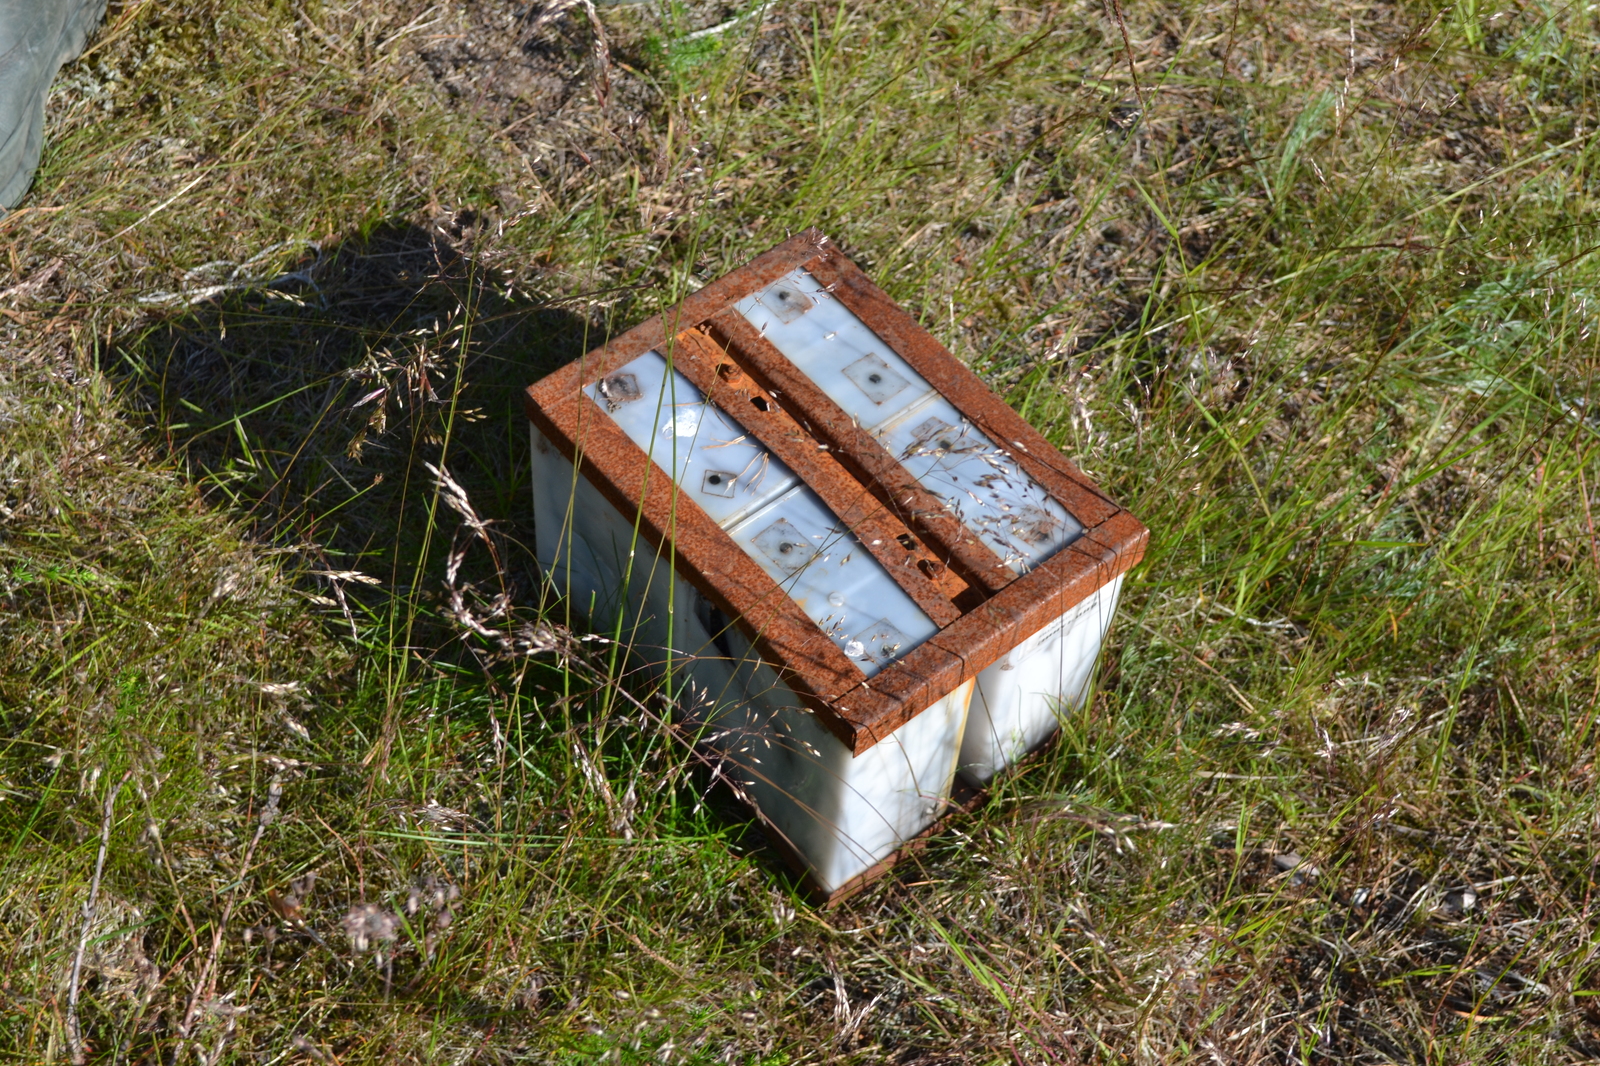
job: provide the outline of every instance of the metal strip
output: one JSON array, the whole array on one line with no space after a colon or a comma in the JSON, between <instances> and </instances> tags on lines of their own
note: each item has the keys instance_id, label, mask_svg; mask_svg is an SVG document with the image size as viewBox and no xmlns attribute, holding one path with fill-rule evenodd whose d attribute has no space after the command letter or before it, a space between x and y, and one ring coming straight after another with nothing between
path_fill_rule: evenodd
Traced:
<instances>
[{"instance_id":1,"label":"metal strip","mask_svg":"<svg viewBox=\"0 0 1600 1066\"><path fill-rule=\"evenodd\" d=\"M867 326L928 381L930 385L1000 447L1008 449L1018 465L1086 527L1097 526L1120 509L1050 443L879 288L853 263L837 251L828 251L803 264L806 269Z\"/></svg>"},{"instance_id":2,"label":"metal strip","mask_svg":"<svg viewBox=\"0 0 1600 1066\"><path fill-rule=\"evenodd\" d=\"M935 580L947 569L914 538L910 530L841 466L782 407L780 401L751 380L721 346L699 330L687 330L679 334L671 354L671 363L720 409L767 448L817 494L915 603L942 629L962 614ZM967 589L963 582L955 594Z\"/></svg>"},{"instance_id":3,"label":"metal strip","mask_svg":"<svg viewBox=\"0 0 1600 1066\"><path fill-rule=\"evenodd\" d=\"M880 442L860 426L741 315L730 309L711 318L712 331L722 334L735 357L772 392L777 394L793 409L804 428L829 445L835 457L905 521L935 545L949 565L974 587L992 592L1009 585L1016 576L998 556L945 507L942 501L922 487Z\"/></svg>"},{"instance_id":4,"label":"metal strip","mask_svg":"<svg viewBox=\"0 0 1600 1066\"><path fill-rule=\"evenodd\" d=\"M527 406L530 419L624 515L640 514L640 531L654 550L673 557L669 561L712 602L741 624L763 656L842 741L853 746L861 730L853 723L840 719L836 696L861 684L862 671L824 634L777 583L739 548L594 402L581 393L554 407L541 407L530 400Z\"/></svg>"}]
</instances>

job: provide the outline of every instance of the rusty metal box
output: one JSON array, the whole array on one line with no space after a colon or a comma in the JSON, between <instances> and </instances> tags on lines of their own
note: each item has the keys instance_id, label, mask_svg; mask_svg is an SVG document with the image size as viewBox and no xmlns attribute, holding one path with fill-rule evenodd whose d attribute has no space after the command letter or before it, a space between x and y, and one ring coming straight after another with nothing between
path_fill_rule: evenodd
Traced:
<instances>
[{"instance_id":1,"label":"rusty metal box","mask_svg":"<svg viewBox=\"0 0 1600 1066\"><path fill-rule=\"evenodd\" d=\"M956 775L978 788L1049 738L1063 708L1082 700L1126 571L1141 559L1148 533L821 236L812 230L786 242L529 388L537 555L553 585L599 630L620 633L636 657L670 680L683 715L701 726L777 843L820 895L835 899L868 882L949 808Z\"/></svg>"}]
</instances>

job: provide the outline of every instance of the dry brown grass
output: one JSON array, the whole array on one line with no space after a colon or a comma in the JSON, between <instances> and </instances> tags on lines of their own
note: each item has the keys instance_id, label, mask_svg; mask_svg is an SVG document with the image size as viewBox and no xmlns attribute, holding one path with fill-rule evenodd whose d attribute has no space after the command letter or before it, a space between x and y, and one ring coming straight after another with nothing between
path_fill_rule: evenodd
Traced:
<instances>
[{"instance_id":1,"label":"dry brown grass","mask_svg":"<svg viewBox=\"0 0 1600 1066\"><path fill-rule=\"evenodd\" d=\"M10 836L0 902L0 1033L18 1062L69 1056L70 968L86 927L78 1012L91 1061L224 1061L1577 1062L1600 1055L1595 893L1596 459L1593 230L1594 14L1558 6L1291 5L802 3L599 8L599 34L582 5L148 2L114 4L107 32L51 98L51 146L33 195L8 218L0 308L11 362L0 371L0 809ZM823 228L1153 528L1153 550L1130 587L1097 695L1047 754L894 879L832 914L800 905L757 834L697 773L647 691L620 697L609 646L540 627L517 388L791 231ZM455 548L462 607L541 650L530 657L463 634L443 581ZM462 536L425 463L448 469L491 527L490 547ZM111 841L91 921L81 919L105 824Z\"/></svg>"}]
</instances>

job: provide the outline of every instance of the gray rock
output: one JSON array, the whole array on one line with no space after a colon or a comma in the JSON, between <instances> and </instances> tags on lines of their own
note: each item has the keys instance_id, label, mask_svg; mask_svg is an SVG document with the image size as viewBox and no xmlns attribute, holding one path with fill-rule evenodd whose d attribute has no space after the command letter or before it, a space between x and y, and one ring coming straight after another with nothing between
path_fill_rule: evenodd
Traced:
<instances>
[{"instance_id":1,"label":"gray rock","mask_svg":"<svg viewBox=\"0 0 1600 1066\"><path fill-rule=\"evenodd\" d=\"M1320 870L1294 852L1274 854L1272 858L1274 866L1279 872L1292 874L1289 883L1297 887L1320 875Z\"/></svg>"},{"instance_id":2,"label":"gray rock","mask_svg":"<svg viewBox=\"0 0 1600 1066\"><path fill-rule=\"evenodd\" d=\"M1446 893L1443 900L1443 908L1449 915L1463 915L1474 909L1478 899L1478 894L1472 886L1468 886L1452 890Z\"/></svg>"}]
</instances>

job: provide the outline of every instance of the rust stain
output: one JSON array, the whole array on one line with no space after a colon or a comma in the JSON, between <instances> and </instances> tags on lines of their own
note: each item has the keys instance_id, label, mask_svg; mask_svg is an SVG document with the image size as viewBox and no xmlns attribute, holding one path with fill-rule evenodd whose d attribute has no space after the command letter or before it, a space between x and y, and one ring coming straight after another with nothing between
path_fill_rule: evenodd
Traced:
<instances>
[{"instance_id":1,"label":"rust stain","mask_svg":"<svg viewBox=\"0 0 1600 1066\"><path fill-rule=\"evenodd\" d=\"M948 593L929 571L942 567L935 555L918 542L910 530L857 480L850 475L830 452L819 449L816 437L806 432L773 394L757 385L722 347L698 329L680 332L674 350L675 366L715 404L799 476L819 496L906 593L941 628L961 616L951 599L967 590L965 584Z\"/></svg>"},{"instance_id":2,"label":"rust stain","mask_svg":"<svg viewBox=\"0 0 1600 1066\"><path fill-rule=\"evenodd\" d=\"M931 493L924 489L896 458L785 357L736 311L724 311L711 320L713 335L721 334L730 348L770 390L787 398L814 439L827 445L837 460L864 486L931 542L939 557L936 561L952 569L966 582L990 593L1009 584L1015 576L1008 566Z\"/></svg>"}]
</instances>

